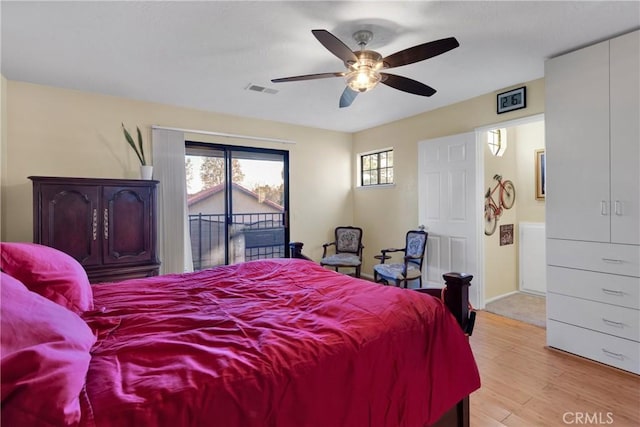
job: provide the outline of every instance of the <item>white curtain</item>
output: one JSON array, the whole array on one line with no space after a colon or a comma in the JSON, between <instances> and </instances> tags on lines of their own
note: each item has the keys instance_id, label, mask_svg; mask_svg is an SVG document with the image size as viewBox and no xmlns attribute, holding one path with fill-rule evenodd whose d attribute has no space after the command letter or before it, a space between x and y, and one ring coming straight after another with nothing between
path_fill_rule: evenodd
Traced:
<instances>
[{"instance_id":1,"label":"white curtain","mask_svg":"<svg viewBox=\"0 0 640 427\"><path fill-rule=\"evenodd\" d=\"M186 184L184 132L152 128L153 177L160 182L158 189L158 252L161 263L161 274L186 272L193 271L193 267L188 219Z\"/></svg>"}]
</instances>

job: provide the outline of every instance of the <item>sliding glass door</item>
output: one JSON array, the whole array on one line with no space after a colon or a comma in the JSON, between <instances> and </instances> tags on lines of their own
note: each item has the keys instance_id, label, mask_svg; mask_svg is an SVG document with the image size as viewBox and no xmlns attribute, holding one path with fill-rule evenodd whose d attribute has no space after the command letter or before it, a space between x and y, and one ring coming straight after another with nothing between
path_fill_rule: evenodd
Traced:
<instances>
[{"instance_id":1,"label":"sliding glass door","mask_svg":"<svg viewBox=\"0 0 640 427\"><path fill-rule=\"evenodd\" d=\"M288 253L289 232L288 227L288 151L187 142L185 163L187 180L187 200L192 253L195 270L199 270L216 266L266 258L287 257Z\"/></svg>"}]
</instances>

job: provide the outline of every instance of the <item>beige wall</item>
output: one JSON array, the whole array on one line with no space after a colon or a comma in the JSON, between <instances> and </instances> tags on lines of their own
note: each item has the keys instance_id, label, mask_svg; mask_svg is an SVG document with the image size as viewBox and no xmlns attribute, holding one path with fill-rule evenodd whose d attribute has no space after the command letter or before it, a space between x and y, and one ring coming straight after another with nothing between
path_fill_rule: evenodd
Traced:
<instances>
[{"instance_id":1,"label":"beige wall","mask_svg":"<svg viewBox=\"0 0 640 427\"><path fill-rule=\"evenodd\" d=\"M356 188L354 194L354 224L363 228L363 240L365 247L363 258L363 274L372 274L373 264L378 262L373 258L382 247L403 246L406 231L418 226L418 205L417 182L418 152L417 143L423 140L473 131L479 127L542 113L544 109L544 83L543 78L525 83L527 90L527 108L498 115L496 111L496 94L510 88L504 89L402 120L359 132L354 135L354 160L356 154L386 147L394 147L395 186L382 188ZM513 85L514 89L524 84ZM355 172L353 178L355 187L356 180Z\"/></svg>"},{"instance_id":2,"label":"beige wall","mask_svg":"<svg viewBox=\"0 0 640 427\"><path fill-rule=\"evenodd\" d=\"M517 179L519 185L517 189L518 217L519 222L545 222L545 200L540 201L535 199L535 150L545 148L545 130L543 121L520 125L513 128L514 138L514 148L516 149Z\"/></svg>"},{"instance_id":3,"label":"beige wall","mask_svg":"<svg viewBox=\"0 0 640 427\"><path fill-rule=\"evenodd\" d=\"M6 135L6 157L11 163L3 172L2 239L10 241L32 240L31 187L28 175L79 176L134 178L139 176L137 160L121 134L120 123L124 122L129 128L140 126L146 141L150 139L150 125L157 125L294 140L296 145L227 139L198 134L186 135L189 140L243 145L289 150L290 156L291 240L304 242L304 252L316 260L322 255L322 243L333 240L333 228L338 225L357 225L364 229L364 274L372 274L373 257L381 248L402 245L406 231L418 226L417 191L417 143L422 140L472 131L477 127L542 113L544 106L544 83L541 79L527 82L527 108L500 115L495 113L496 94L508 88L392 123L352 134L343 133L232 116L6 80L6 118L2 120ZM383 188L356 188L356 154L386 147L393 147L395 159L395 185Z\"/></svg>"},{"instance_id":4,"label":"beige wall","mask_svg":"<svg viewBox=\"0 0 640 427\"><path fill-rule=\"evenodd\" d=\"M484 188L493 190L498 182L492 178L497 174L502 176L503 181L511 180L516 188L516 201L513 207L503 211L497 222L496 231L490 236L483 235L485 255L485 297L488 299L517 290L518 259L518 214L520 207L520 192L521 185L517 177L518 166L516 162L517 156L517 145L514 128L507 128L507 139L508 145L506 150L502 156L492 156L487 144L483 144L484 148ZM513 244L500 246L500 226L509 224L513 225ZM499 189L492 196L495 203L499 204Z\"/></svg>"},{"instance_id":5,"label":"beige wall","mask_svg":"<svg viewBox=\"0 0 640 427\"><path fill-rule=\"evenodd\" d=\"M288 150L290 155L291 240L304 242L305 253L318 260L322 253L321 243L331 238L335 225L353 223L351 134L233 116L25 83L8 80L6 84L6 116L2 121L2 130L6 129L6 153L7 167L3 168L2 185L2 239L9 241L32 241L32 196L30 175L121 178L139 178L138 164L134 153L126 143L120 129L121 121L131 129L140 126L146 143L150 138L150 125L157 125L292 140L297 144L268 143L248 140L228 140L202 135L188 135L188 139Z\"/></svg>"}]
</instances>

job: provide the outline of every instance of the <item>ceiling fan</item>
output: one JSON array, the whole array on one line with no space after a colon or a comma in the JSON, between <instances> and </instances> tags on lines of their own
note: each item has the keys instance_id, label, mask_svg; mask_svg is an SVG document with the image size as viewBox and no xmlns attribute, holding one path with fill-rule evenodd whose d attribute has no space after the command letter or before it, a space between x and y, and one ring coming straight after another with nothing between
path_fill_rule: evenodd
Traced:
<instances>
[{"instance_id":1,"label":"ceiling fan","mask_svg":"<svg viewBox=\"0 0 640 427\"><path fill-rule=\"evenodd\" d=\"M335 36L325 29L312 30L313 34L322 45L337 57L343 61L347 69L346 71L303 75L270 80L275 83L338 77L346 77L347 85L341 96L339 106L341 108L350 106L358 94L373 89L379 82L398 90L422 96L431 96L437 91L429 86L415 80L402 76L386 73L380 71L421 61L442 54L459 46L458 41L453 37L445 38L414 46L383 58L378 52L364 49L371 40L374 34L367 30L360 30L352 35L360 47L360 51L353 51Z\"/></svg>"}]
</instances>

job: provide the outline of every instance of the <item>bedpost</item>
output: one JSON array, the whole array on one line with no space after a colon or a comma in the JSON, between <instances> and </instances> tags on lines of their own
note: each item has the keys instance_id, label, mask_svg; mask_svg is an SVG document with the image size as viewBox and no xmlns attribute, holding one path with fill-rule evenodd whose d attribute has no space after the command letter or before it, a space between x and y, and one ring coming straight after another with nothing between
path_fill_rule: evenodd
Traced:
<instances>
[{"instance_id":1,"label":"bedpost","mask_svg":"<svg viewBox=\"0 0 640 427\"><path fill-rule=\"evenodd\" d=\"M446 286L446 291L444 295L444 302L457 320L462 330L466 332L469 328L469 304L468 293L471 280L473 276L468 274L451 272L442 275ZM460 427L469 427L470 423L469 395L458 403L448 414L451 418L447 419L442 425Z\"/></svg>"},{"instance_id":2,"label":"bedpost","mask_svg":"<svg viewBox=\"0 0 640 427\"><path fill-rule=\"evenodd\" d=\"M469 307L468 292L473 276L468 274L462 273L450 272L443 275L446 288L444 295L444 302L447 307L452 313L458 322L463 331L470 333L473 326L473 322L469 320ZM467 396L459 402L431 427L470 427L470 419L469 396ZM429 294L436 297L440 297L440 290L436 289L418 289L418 291Z\"/></svg>"},{"instance_id":3,"label":"bedpost","mask_svg":"<svg viewBox=\"0 0 640 427\"><path fill-rule=\"evenodd\" d=\"M303 243L301 242L291 242L289 243L290 251L290 257L293 258L311 260L311 259L304 255L302 252Z\"/></svg>"},{"instance_id":4,"label":"bedpost","mask_svg":"<svg viewBox=\"0 0 640 427\"><path fill-rule=\"evenodd\" d=\"M473 276L468 274L451 272L451 273L442 274L446 287L444 302L458 321L463 331L467 331L469 319L469 287Z\"/></svg>"}]
</instances>

